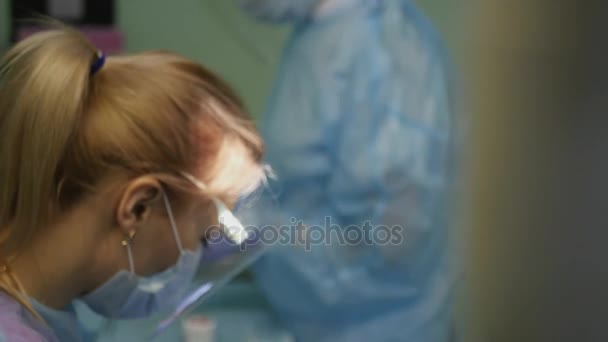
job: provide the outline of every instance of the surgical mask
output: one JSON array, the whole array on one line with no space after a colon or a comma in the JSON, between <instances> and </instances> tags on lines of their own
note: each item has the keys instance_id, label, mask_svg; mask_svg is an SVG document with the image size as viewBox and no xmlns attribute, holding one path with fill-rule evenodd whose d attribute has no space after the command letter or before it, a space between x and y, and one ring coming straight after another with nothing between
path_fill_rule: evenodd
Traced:
<instances>
[{"instance_id":1,"label":"surgical mask","mask_svg":"<svg viewBox=\"0 0 608 342\"><path fill-rule=\"evenodd\" d=\"M239 0L241 7L247 12L258 19L277 23L292 22L301 20L309 17L320 0Z\"/></svg>"},{"instance_id":2,"label":"surgical mask","mask_svg":"<svg viewBox=\"0 0 608 342\"><path fill-rule=\"evenodd\" d=\"M152 339L159 337L182 318L194 310L236 276L259 258L270 246L261 239L261 226L243 226L238 218L219 199L211 197L217 209L219 227L216 231L219 235L209 239L198 271L188 293L174 310L166 315L160 315L151 334L147 338ZM181 174L204 193L208 192L206 185L188 173Z\"/></svg>"},{"instance_id":3,"label":"surgical mask","mask_svg":"<svg viewBox=\"0 0 608 342\"><path fill-rule=\"evenodd\" d=\"M136 275L131 248L129 240L124 242L129 262L130 271L122 270L98 288L81 299L87 306L100 315L108 318L123 319L148 317L158 312L175 308L182 299L190 286L202 256L203 247L199 246L196 252L184 249L177 229L168 198L163 191L163 198L176 244L180 253L177 263L173 266L159 273L145 277Z\"/></svg>"}]
</instances>

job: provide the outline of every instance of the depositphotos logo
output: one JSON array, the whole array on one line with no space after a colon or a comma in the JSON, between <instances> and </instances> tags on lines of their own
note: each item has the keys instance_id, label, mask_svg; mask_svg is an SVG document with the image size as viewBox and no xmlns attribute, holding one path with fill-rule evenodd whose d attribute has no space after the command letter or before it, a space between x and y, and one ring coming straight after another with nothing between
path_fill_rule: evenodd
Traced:
<instances>
[{"instance_id":1,"label":"depositphotos logo","mask_svg":"<svg viewBox=\"0 0 608 342\"><path fill-rule=\"evenodd\" d=\"M214 228L210 230L207 239L207 244L217 244L226 243L228 236L243 236L241 248L245 248L249 245L259 244L272 245L286 245L303 246L306 251L310 251L313 246L326 245L359 246L363 245L376 246L399 245L404 242L404 230L402 226L371 225L370 221L366 221L361 225L353 225L343 226L332 223L331 216L326 216L323 225L305 225L303 221L292 217L289 225L281 225L247 226L243 227L226 225L220 220L221 229Z\"/></svg>"}]
</instances>

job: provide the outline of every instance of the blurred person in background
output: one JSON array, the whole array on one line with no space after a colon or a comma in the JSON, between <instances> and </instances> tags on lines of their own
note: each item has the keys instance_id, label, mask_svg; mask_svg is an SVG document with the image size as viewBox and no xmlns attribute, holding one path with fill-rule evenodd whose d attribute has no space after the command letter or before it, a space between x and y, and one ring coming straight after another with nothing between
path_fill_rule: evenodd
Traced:
<instances>
[{"instance_id":1,"label":"blurred person in background","mask_svg":"<svg viewBox=\"0 0 608 342\"><path fill-rule=\"evenodd\" d=\"M454 289L458 272L450 247L451 222L448 217L454 150L453 114L449 99L449 79L441 43L432 26L409 0L240 0L242 8L257 18L274 23L292 23L294 29L284 51L273 93L261 125L262 136L267 143L267 161L277 174L276 191L265 193L247 215L248 219L259 224L294 225L301 220L306 229L303 234L310 238L313 227L336 228L345 233L352 226L373 237L381 225L395 228L390 243L371 242L338 243L334 236L330 243L312 244L309 251L300 244L277 244L253 267L256 279L276 312L299 341L394 341L431 342L448 341L454 338L452 319Z\"/></svg>"}]
</instances>

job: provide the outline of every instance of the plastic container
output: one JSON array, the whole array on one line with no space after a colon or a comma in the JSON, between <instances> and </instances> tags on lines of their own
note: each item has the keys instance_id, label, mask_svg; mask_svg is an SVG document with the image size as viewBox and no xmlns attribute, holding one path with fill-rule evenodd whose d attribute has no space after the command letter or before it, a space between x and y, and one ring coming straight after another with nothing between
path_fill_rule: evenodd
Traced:
<instances>
[{"instance_id":1,"label":"plastic container","mask_svg":"<svg viewBox=\"0 0 608 342\"><path fill-rule=\"evenodd\" d=\"M182 329L185 342L214 342L215 338L216 322L210 319L206 316L200 315L193 315L182 321Z\"/></svg>"}]
</instances>

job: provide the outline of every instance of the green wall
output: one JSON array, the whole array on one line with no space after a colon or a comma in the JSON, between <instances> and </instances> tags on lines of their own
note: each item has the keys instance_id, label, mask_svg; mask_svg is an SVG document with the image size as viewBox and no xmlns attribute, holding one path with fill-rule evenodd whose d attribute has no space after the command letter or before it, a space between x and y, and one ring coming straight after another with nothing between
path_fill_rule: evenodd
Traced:
<instances>
[{"instance_id":1,"label":"green wall","mask_svg":"<svg viewBox=\"0 0 608 342\"><path fill-rule=\"evenodd\" d=\"M436 27L444 37L448 46L452 49L458 49L460 40L460 27L459 22L460 14L464 8L467 8L468 1L450 0L415 0L420 9L431 19Z\"/></svg>"},{"instance_id":2,"label":"green wall","mask_svg":"<svg viewBox=\"0 0 608 342\"><path fill-rule=\"evenodd\" d=\"M167 49L183 54L204 64L217 72L229 81L242 96L252 112L257 117L262 113L274 75L274 71L282 43L288 32L287 28L281 28L257 23L243 15L236 7L234 0L117 0L117 22L125 35L127 52L133 52L151 49ZM448 44L453 50L458 47L458 40L455 19L458 7L457 0L417 0L417 2L448 40ZM8 45L8 16L9 0L0 0L0 51Z\"/></svg>"},{"instance_id":3,"label":"green wall","mask_svg":"<svg viewBox=\"0 0 608 342\"><path fill-rule=\"evenodd\" d=\"M9 20L9 0L0 0L0 52L2 51L7 47L8 43Z\"/></svg>"},{"instance_id":4,"label":"green wall","mask_svg":"<svg viewBox=\"0 0 608 342\"><path fill-rule=\"evenodd\" d=\"M258 116L263 110L273 78L273 73L283 40L287 32L273 27L261 25L246 17L236 8L235 1L197 0L180 0L176 1L156 0L118 0L118 22L126 37L127 51L136 51L163 48L183 54L200 62L218 72L236 88L249 106L254 115ZM258 52L264 55L256 58ZM260 45L254 47L253 42Z\"/></svg>"}]
</instances>

